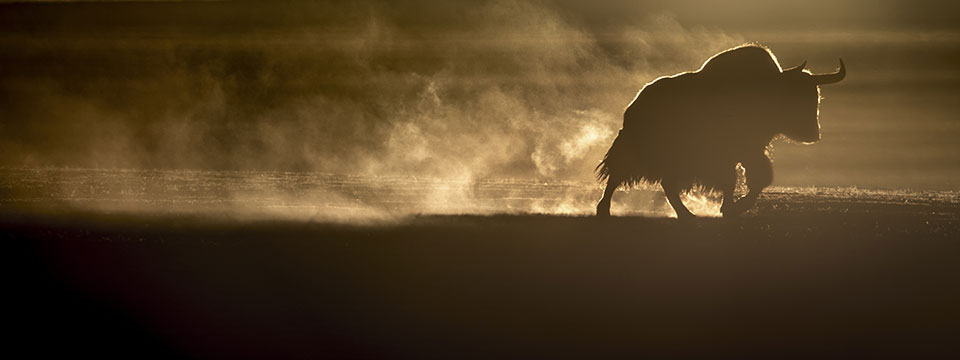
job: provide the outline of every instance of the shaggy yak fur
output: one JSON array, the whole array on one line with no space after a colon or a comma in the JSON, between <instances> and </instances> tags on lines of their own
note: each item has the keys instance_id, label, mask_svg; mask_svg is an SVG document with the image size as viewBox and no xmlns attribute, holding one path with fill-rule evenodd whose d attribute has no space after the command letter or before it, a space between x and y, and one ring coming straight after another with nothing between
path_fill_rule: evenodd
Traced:
<instances>
[{"instance_id":1,"label":"shaggy yak fur","mask_svg":"<svg viewBox=\"0 0 960 360\"><path fill-rule=\"evenodd\" d=\"M621 186L632 186L642 182L660 183L669 202L681 219L693 216L680 199L681 192L698 183L704 187L721 190L723 194L722 214L726 217L739 214L753 207L762 189L770 185L773 179L772 166L766 152L773 139L781 135L793 141L812 143L820 140L820 127L818 118L820 95L818 85L839 82L846 75L842 60L836 73L815 75L803 69L805 64L783 71L770 49L750 44L724 51L708 59L699 70L659 78L645 85L626 109L621 130L596 170L598 180L607 182L603 196L597 206L597 216L609 216L612 193ZM738 164L744 166L748 193L740 199L734 199Z\"/></svg>"}]
</instances>

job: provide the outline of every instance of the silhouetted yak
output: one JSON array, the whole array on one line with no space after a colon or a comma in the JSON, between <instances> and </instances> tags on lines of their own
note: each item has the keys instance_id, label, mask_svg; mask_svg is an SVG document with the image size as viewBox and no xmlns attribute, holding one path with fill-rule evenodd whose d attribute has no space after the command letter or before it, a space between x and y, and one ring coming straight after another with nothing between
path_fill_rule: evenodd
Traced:
<instances>
[{"instance_id":1,"label":"silhouetted yak","mask_svg":"<svg viewBox=\"0 0 960 360\"><path fill-rule=\"evenodd\" d=\"M680 200L680 192L698 183L706 187L721 190L723 194L722 213L725 217L740 214L753 207L762 189L770 185L773 179L772 166L766 151L772 140L780 135L806 144L820 140L820 126L818 120L820 95L818 85L840 82L845 76L845 67L841 58L839 71L831 74L814 75L803 69L806 63L783 71L774 55L764 46L744 45L720 53L707 60L699 70L656 79L643 87L625 111L622 129L596 170L598 179L607 183L597 207L597 216L609 216L612 193L621 185L631 186L644 181L660 183L669 202L680 219L693 216ZM747 195L737 201L733 199L737 178L736 166L739 162L746 170Z\"/></svg>"}]
</instances>

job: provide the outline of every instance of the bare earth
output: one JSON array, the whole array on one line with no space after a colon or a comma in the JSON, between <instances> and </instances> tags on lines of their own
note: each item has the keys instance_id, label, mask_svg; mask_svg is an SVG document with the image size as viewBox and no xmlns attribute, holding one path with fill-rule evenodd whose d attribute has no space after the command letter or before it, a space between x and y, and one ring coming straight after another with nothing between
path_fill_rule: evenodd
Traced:
<instances>
[{"instance_id":1,"label":"bare earth","mask_svg":"<svg viewBox=\"0 0 960 360\"><path fill-rule=\"evenodd\" d=\"M854 189L774 191L762 198L759 210L738 219L701 218L687 224L659 216L616 216L607 220L580 215L514 213L469 215L411 214L359 221L295 216L229 216L217 211L184 211L146 207L83 207L108 197L95 191L84 201L39 190L46 186L63 190L65 180L50 186L50 172L33 177L5 169L0 204L0 227L8 245L6 295L11 312L4 323L17 331L10 344L37 355L66 349L81 354L170 357L417 358L587 358L822 357L948 358L960 355L956 334L960 329L960 204L956 192L871 191ZM475 184L474 197L486 188Z\"/></svg>"}]
</instances>

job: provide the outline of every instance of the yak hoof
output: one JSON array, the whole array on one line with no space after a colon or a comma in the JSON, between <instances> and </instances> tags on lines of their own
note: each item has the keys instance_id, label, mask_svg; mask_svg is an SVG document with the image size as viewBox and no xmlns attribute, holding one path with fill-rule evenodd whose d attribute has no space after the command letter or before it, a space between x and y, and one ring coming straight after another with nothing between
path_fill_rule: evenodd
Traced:
<instances>
[{"instance_id":1,"label":"yak hoof","mask_svg":"<svg viewBox=\"0 0 960 360\"><path fill-rule=\"evenodd\" d=\"M690 221L694 220L697 216L692 213L688 212L684 212L686 213L677 213L677 217L679 221L684 222Z\"/></svg>"},{"instance_id":2,"label":"yak hoof","mask_svg":"<svg viewBox=\"0 0 960 360\"><path fill-rule=\"evenodd\" d=\"M736 217L742 214L744 212L737 210L739 209L733 209L736 207L732 205L725 205L721 207L720 212L723 218L731 218Z\"/></svg>"},{"instance_id":3,"label":"yak hoof","mask_svg":"<svg viewBox=\"0 0 960 360\"><path fill-rule=\"evenodd\" d=\"M748 201L742 199L733 203L733 204L721 206L720 212L724 218L731 218L736 217L743 214L755 205Z\"/></svg>"}]
</instances>

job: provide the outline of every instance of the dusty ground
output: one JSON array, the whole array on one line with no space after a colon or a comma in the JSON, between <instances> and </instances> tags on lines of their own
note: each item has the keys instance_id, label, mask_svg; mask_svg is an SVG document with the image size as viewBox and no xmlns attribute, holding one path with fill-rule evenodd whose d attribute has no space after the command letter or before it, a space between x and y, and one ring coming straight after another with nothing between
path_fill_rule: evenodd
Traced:
<instances>
[{"instance_id":1,"label":"dusty ground","mask_svg":"<svg viewBox=\"0 0 960 360\"><path fill-rule=\"evenodd\" d=\"M668 218L620 217L609 219L549 215L415 216L388 222L357 225L287 220L229 219L200 214L184 215L4 207L0 228L8 245L6 298L11 299L6 327L18 329L12 343L36 354L64 350L112 355L142 354L208 357L338 357L497 358L708 357L945 357L960 355L956 335L960 329L960 221L955 203L877 203L819 195L778 199L775 194L763 201L759 212L737 220L701 219L684 225Z\"/></svg>"}]
</instances>

